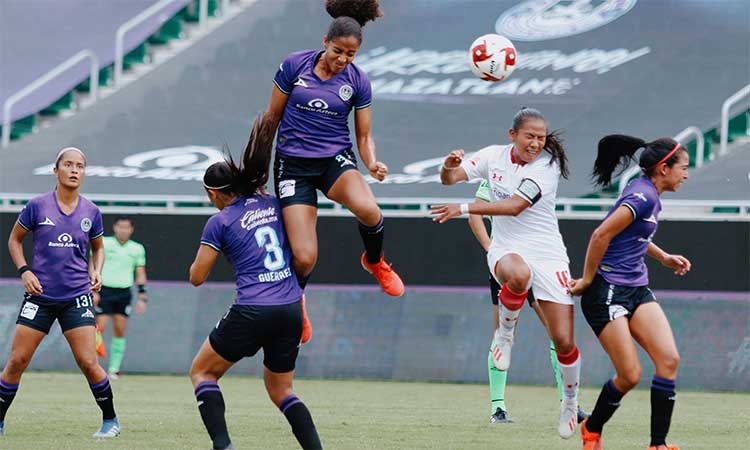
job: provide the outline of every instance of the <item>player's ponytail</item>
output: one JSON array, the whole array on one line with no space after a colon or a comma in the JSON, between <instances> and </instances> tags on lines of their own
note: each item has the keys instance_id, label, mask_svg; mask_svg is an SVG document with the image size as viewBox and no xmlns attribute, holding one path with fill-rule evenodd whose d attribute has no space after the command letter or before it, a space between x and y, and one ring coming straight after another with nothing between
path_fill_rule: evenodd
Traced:
<instances>
[{"instance_id":1,"label":"player's ponytail","mask_svg":"<svg viewBox=\"0 0 750 450\"><path fill-rule=\"evenodd\" d=\"M368 22L383 16L379 6L379 0L325 0L326 10L334 19L330 25L325 38L329 41L341 37L355 36L361 44L362 40L362 27Z\"/></svg>"},{"instance_id":2,"label":"player's ponytail","mask_svg":"<svg viewBox=\"0 0 750 450\"><path fill-rule=\"evenodd\" d=\"M259 114L255 119L249 140L243 153L240 166L235 163L229 151L225 147L225 160L211 165L204 174L203 183L205 188L217 190L228 195L233 193L242 196L250 196L267 183L272 150L273 140L275 132L267 120L263 120L263 115Z\"/></svg>"},{"instance_id":3,"label":"player's ponytail","mask_svg":"<svg viewBox=\"0 0 750 450\"><path fill-rule=\"evenodd\" d=\"M639 159L639 165L647 176L651 176L658 165L664 161L670 168L677 160L678 143L672 138L660 138L652 142L647 142L640 138L619 134L605 136L599 141L597 155L592 174L595 184L605 187L611 185L614 171L620 168L619 176L632 163L635 153L641 148L645 148Z\"/></svg>"},{"instance_id":4,"label":"player's ponytail","mask_svg":"<svg viewBox=\"0 0 750 450\"><path fill-rule=\"evenodd\" d=\"M557 161L560 168L561 176L567 179L569 174L568 163L560 130L555 130L546 135L544 150L551 155L550 165ZM537 119L547 122L544 116L537 110L533 108L524 107L517 112L513 119L512 129L517 132L522 127L524 122L529 119Z\"/></svg>"}]
</instances>

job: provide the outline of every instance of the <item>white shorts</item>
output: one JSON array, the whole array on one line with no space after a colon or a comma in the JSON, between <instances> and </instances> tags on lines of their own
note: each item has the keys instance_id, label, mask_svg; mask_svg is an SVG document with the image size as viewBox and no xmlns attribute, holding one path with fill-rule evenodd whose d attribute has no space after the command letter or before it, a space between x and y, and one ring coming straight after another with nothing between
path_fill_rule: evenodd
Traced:
<instances>
[{"instance_id":1,"label":"white shorts","mask_svg":"<svg viewBox=\"0 0 750 450\"><path fill-rule=\"evenodd\" d=\"M568 262L562 259L558 260L535 260L527 257L518 252L510 250L494 247L490 247L487 254L487 261L489 270L493 277L502 285L495 272L495 267L500 259L504 256L511 253L519 254L525 261L531 272L530 283L527 287L533 289L534 296L537 300L550 301L561 304L570 305L574 304L573 299L570 294L567 284L571 279Z\"/></svg>"}]
</instances>

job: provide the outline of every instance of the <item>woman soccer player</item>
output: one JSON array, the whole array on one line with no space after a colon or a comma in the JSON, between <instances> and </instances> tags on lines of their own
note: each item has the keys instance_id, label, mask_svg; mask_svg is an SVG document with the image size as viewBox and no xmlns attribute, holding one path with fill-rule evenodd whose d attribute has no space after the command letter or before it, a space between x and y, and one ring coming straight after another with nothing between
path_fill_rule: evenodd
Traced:
<instances>
[{"instance_id":1,"label":"woman soccer player","mask_svg":"<svg viewBox=\"0 0 750 450\"><path fill-rule=\"evenodd\" d=\"M491 410L490 423L512 423L513 421L508 414L505 402L505 389L507 381L507 371L502 371L495 367L492 356L495 347L493 342L490 347L488 354L488 375L491 399ZM468 220L471 230L486 253L491 245L491 238L488 234L481 215L471 214ZM490 288L490 297L493 307L493 313L494 331L500 327L499 322L498 299L502 288L491 274L489 278ZM559 400L563 402L563 386L554 344L551 340L549 347L551 364L558 390ZM475 202L491 202L490 184L483 179L475 194ZM549 329L539 304L535 299L530 289L527 298L529 304L535 312L546 329ZM579 405L577 415L579 423L589 416Z\"/></svg>"},{"instance_id":2,"label":"woman soccer player","mask_svg":"<svg viewBox=\"0 0 750 450\"><path fill-rule=\"evenodd\" d=\"M204 342L192 363L190 374L202 419L216 449L232 448L224 416L225 404L217 381L242 357L255 355L262 347L264 355L264 381L270 399L286 417L301 447L305 449L322 449L316 429L308 409L292 391L295 363L302 333L302 293L290 264L291 252L287 242L277 199L264 192L271 155L274 129L257 118L239 168L231 159L211 165L205 172L203 183L210 201L221 211L209 219L202 234L200 247L190 270L190 282L197 287L204 282L221 252L233 266L236 274L237 299Z\"/></svg>"},{"instance_id":3,"label":"woman soccer player","mask_svg":"<svg viewBox=\"0 0 750 450\"><path fill-rule=\"evenodd\" d=\"M10 354L0 377L0 435L3 435L5 415L18 390L21 377L37 348L57 320L79 367L87 379L96 402L103 414L102 426L93 437L115 437L121 432L114 410L113 395L107 374L98 363L95 347L95 317L92 293L101 289L101 271L104 261L104 252L102 243L103 227L100 210L91 202L78 194L85 174L86 157L80 149L69 147L60 151L56 157L54 171L57 181L56 190L34 198L25 206L11 232L8 244L10 255L20 274L25 290L24 298L18 318ZM22 245L24 239L30 232L33 236L33 268L28 265ZM89 265L89 247L91 251L91 264Z\"/></svg>"},{"instance_id":4,"label":"woman soccer player","mask_svg":"<svg viewBox=\"0 0 750 450\"><path fill-rule=\"evenodd\" d=\"M372 177L382 182L388 171L387 166L376 159L374 142L371 130L371 86L366 74L352 63L362 42L362 25L383 15L376 0L326 0L326 9L335 18L323 39L323 50L308 50L290 54L281 64L275 76L273 89L266 117L278 133L274 169L275 192L281 204L287 234L293 254L293 266L303 289L315 265L318 253L316 227L317 215L317 189L329 198L347 207L357 218L365 250L361 258L362 267L374 276L387 294L397 297L404 293L404 283L383 257L383 217L370 188L358 168L349 135L348 116L353 109L358 150L365 166Z\"/></svg>"},{"instance_id":5,"label":"woman soccer player","mask_svg":"<svg viewBox=\"0 0 750 450\"><path fill-rule=\"evenodd\" d=\"M482 149L469 159L464 161L464 150L454 150L446 158L440 171L441 183L448 185L472 179L486 179L489 183L493 202L477 202L461 204L435 205L431 208L436 222L441 223L464 214L475 214L493 216L492 242L487 253L487 260L490 272L501 285L499 325L494 337L493 362L499 370L508 370L515 327L529 288L533 290L547 323L547 331L554 343L564 386L564 397L561 408L558 430L561 437L568 438L574 433L577 424L578 396L580 369L580 354L573 337L573 302L568 290L569 270L567 253L560 234L555 213L555 198L560 175L567 176L567 161L564 149L555 132L548 134L547 122L539 111L525 107L515 115L512 127L509 131L510 145L493 145Z\"/></svg>"},{"instance_id":6,"label":"woman soccer player","mask_svg":"<svg viewBox=\"0 0 750 450\"><path fill-rule=\"evenodd\" d=\"M620 135L609 135L600 140L593 172L597 185L610 186L613 171L621 164L629 163L638 149L643 148L639 161L643 176L630 182L606 217L590 237L582 278L570 281L572 295L583 295L581 301L582 309L587 320L615 367L616 375L604 385L590 418L582 423L583 448L588 450L601 449L601 435L603 427L619 406L621 398L639 382L642 371L633 339L637 340L656 366L651 388L651 441L649 450L676 450L676 446L668 446L665 441L670 425L675 398L675 383L680 357L668 320L648 286L648 272L644 260L644 254L653 258L682 276L690 270L691 264L685 256L668 254L652 242L661 209L660 195L667 191L676 191L688 177L689 153L673 139L663 138L648 143L638 138Z\"/></svg>"}]
</instances>

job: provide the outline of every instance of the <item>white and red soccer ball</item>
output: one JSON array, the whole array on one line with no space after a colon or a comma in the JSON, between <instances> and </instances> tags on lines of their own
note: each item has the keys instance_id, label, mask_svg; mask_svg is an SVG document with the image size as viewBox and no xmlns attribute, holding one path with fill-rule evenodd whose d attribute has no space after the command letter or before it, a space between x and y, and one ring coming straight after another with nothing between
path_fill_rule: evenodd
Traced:
<instances>
[{"instance_id":1,"label":"white and red soccer ball","mask_svg":"<svg viewBox=\"0 0 750 450\"><path fill-rule=\"evenodd\" d=\"M469 57L470 66L473 73L478 77L484 80L494 82L501 81L510 76L516 67L517 59L516 49L510 40L502 36L495 34L486 34L476 39L472 44L470 48Z\"/></svg>"}]
</instances>

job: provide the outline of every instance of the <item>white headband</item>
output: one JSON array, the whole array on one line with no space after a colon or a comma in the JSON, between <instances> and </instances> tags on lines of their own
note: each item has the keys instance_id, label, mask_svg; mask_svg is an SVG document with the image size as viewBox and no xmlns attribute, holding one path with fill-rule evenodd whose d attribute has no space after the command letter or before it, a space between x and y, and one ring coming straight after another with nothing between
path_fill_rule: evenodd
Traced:
<instances>
[{"instance_id":1,"label":"white headband","mask_svg":"<svg viewBox=\"0 0 750 450\"><path fill-rule=\"evenodd\" d=\"M65 153L69 151L73 151L78 153L83 157L85 164L87 161L86 155L83 152L83 151L78 148L74 147L66 147L59 151L55 160L55 165L57 165L64 154Z\"/></svg>"}]
</instances>

